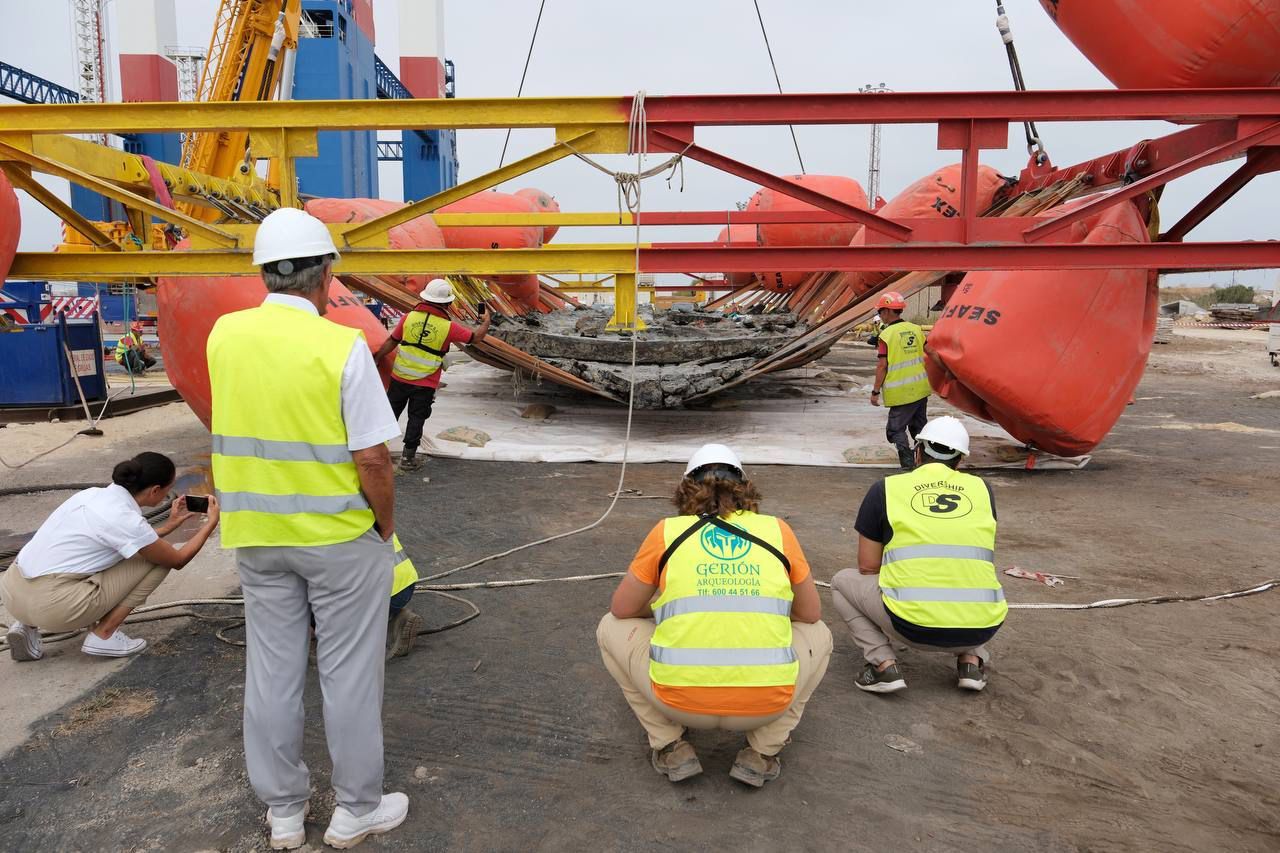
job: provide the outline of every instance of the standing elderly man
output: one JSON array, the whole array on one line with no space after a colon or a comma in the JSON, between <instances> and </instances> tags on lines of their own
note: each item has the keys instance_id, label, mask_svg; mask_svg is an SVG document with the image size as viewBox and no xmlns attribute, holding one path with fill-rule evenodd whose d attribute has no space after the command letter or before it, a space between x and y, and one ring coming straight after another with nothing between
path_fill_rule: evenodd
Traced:
<instances>
[{"instance_id":1,"label":"standing elderly man","mask_svg":"<svg viewBox=\"0 0 1280 853\"><path fill-rule=\"evenodd\" d=\"M213 473L222 507L223 546L235 548L245 602L247 645L244 733L247 770L256 793L267 805L273 850L303 846L310 782L302 751L310 614L314 614L324 718L337 803L323 841L341 849L401 825L409 805L404 793L383 794L382 705L388 593L393 583L394 473L385 441L399 434L362 332L324 320L332 265L339 257L325 224L300 210L286 208L272 212L259 226L253 254L269 293L262 306L222 316L208 339L208 359L212 388Z\"/></svg>"}]
</instances>

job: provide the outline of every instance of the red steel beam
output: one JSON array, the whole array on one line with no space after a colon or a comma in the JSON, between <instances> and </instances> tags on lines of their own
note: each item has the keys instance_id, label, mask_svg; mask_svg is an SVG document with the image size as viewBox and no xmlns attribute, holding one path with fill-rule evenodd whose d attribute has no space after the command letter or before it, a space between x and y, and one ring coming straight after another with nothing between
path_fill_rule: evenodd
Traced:
<instances>
[{"instance_id":1,"label":"red steel beam","mask_svg":"<svg viewBox=\"0 0 1280 853\"><path fill-rule=\"evenodd\" d=\"M901 92L877 94L845 93L651 96L644 99L645 113L650 128L663 124L710 126L738 125L914 123L931 124L946 120L1071 121L1164 120L1187 123L1246 117L1269 118L1280 116L1280 88L1235 88L1231 89L1064 90L970 92ZM628 113L633 99L623 98L623 112Z\"/></svg>"},{"instance_id":2,"label":"red steel beam","mask_svg":"<svg viewBox=\"0 0 1280 853\"><path fill-rule=\"evenodd\" d=\"M1192 230L1228 201L1255 177L1276 167L1277 161L1276 151L1265 148L1261 153L1249 157L1240 167L1209 193L1166 232L1159 237L1164 241L1180 241Z\"/></svg>"},{"instance_id":3,"label":"red steel beam","mask_svg":"<svg viewBox=\"0 0 1280 853\"><path fill-rule=\"evenodd\" d=\"M1143 176L1159 170L1170 164L1183 161L1237 137L1237 123L1233 120L1211 122L1182 130L1159 138L1144 141L1133 146L1075 165L1038 174L1029 168L1023 171L1018 182L1009 188L1007 195L1015 195L1040 189L1059 182L1088 175L1091 191L1098 191L1120 182L1125 178L1127 169L1131 169L1134 175Z\"/></svg>"},{"instance_id":4,"label":"red steel beam","mask_svg":"<svg viewBox=\"0 0 1280 853\"><path fill-rule=\"evenodd\" d=\"M910 239L911 230L877 215L756 168L662 131L649 128L650 139L661 149L678 153L684 156L822 209L842 216L846 219L863 225L868 229L900 241Z\"/></svg>"},{"instance_id":5,"label":"red steel beam","mask_svg":"<svg viewBox=\"0 0 1280 853\"><path fill-rule=\"evenodd\" d=\"M1073 223L1097 214L1100 210L1144 194L1176 178L1244 151L1253 146L1272 141L1280 134L1280 122L1268 124L1261 129L1242 138L1223 143L1207 150L1201 154L1165 168L1109 194L1084 204L1062 215L1027 230L1026 239L1030 242L1041 240Z\"/></svg>"},{"instance_id":6,"label":"red steel beam","mask_svg":"<svg viewBox=\"0 0 1280 853\"><path fill-rule=\"evenodd\" d=\"M846 247L731 247L716 243L658 245L639 249L639 273L683 273L693 270L712 270L728 273L768 270L777 272L840 271L1062 270L1123 268L1194 271L1280 267L1280 241L1241 242L969 245L905 244Z\"/></svg>"}]
</instances>

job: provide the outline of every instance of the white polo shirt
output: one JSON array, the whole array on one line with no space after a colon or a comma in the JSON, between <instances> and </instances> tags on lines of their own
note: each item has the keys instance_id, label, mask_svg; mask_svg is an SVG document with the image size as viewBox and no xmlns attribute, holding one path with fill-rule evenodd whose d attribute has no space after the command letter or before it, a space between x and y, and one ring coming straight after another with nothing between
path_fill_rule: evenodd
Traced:
<instances>
[{"instance_id":1,"label":"white polo shirt","mask_svg":"<svg viewBox=\"0 0 1280 853\"><path fill-rule=\"evenodd\" d=\"M345 364L341 382L341 395L342 413L348 436L348 449L354 451L366 449L400 436L398 421L394 416L368 346L362 338L354 344ZM317 308L307 299L289 294L271 293L263 301L303 310L318 316Z\"/></svg>"},{"instance_id":2,"label":"white polo shirt","mask_svg":"<svg viewBox=\"0 0 1280 853\"><path fill-rule=\"evenodd\" d=\"M77 493L60 505L18 554L16 562L24 577L29 578L58 573L89 575L97 573L133 556L140 550L158 540L158 535L143 516L139 505L125 488L114 484L103 488L91 488Z\"/></svg>"}]
</instances>

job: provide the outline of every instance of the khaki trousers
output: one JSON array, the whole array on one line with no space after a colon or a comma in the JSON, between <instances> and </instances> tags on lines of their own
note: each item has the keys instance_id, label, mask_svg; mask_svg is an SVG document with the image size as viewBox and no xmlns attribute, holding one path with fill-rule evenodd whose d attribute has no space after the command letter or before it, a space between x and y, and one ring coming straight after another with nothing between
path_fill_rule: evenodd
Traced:
<instances>
[{"instance_id":1,"label":"khaki trousers","mask_svg":"<svg viewBox=\"0 0 1280 853\"><path fill-rule=\"evenodd\" d=\"M763 755L775 755L785 746L791 732L797 725L808 701L825 674L832 650L832 635L825 624L792 622L793 646L799 660L799 673L792 704L783 711L763 716L718 716L695 714L668 706L655 696L649 676L649 648L656 627L653 618L619 619L607 613L599 623L597 638L605 666L618 684L632 710L647 733L650 746L657 750L679 739L684 728L713 729L747 732L747 740L752 748Z\"/></svg>"},{"instance_id":2,"label":"khaki trousers","mask_svg":"<svg viewBox=\"0 0 1280 853\"><path fill-rule=\"evenodd\" d=\"M887 661L897 659L891 644L898 643L918 650L949 653L954 655L971 654L979 657L985 667L992 657L986 646L970 647L944 647L918 644L906 639L894 629L880 593L878 574L864 575L854 569L843 569L832 578L831 585L834 606L849 628L854 641L860 648L867 662L877 666Z\"/></svg>"},{"instance_id":3,"label":"khaki trousers","mask_svg":"<svg viewBox=\"0 0 1280 853\"><path fill-rule=\"evenodd\" d=\"M16 563L3 573L0 587L6 608L22 623L50 632L62 632L91 627L121 603L133 609L143 604L167 576L170 570L150 563L138 554L96 574L56 573L29 579L24 576Z\"/></svg>"}]
</instances>

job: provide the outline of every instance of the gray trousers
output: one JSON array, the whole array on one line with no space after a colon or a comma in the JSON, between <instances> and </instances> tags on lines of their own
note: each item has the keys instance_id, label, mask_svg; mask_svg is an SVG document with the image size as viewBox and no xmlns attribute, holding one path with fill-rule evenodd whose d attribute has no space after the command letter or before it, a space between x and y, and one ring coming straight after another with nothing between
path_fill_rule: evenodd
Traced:
<instances>
[{"instance_id":1,"label":"gray trousers","mask_svg":"<svg viewBox=\"0 0 1280 853\"><path fill-rule=\"evenodd\" d=\"M831 589L834 607L849 628L854 642L859 647L868 663L878 666L888 660L896 660L893 645L909 646L914 649L955 655L970 654L977 656L985 667L992 657L985 644L977 647L944 647L919 644L906 639L894 629L880 593L878 574L863 575L856 569L842 569L832 578Z\"/></svg>"},{"instance_id":2,"label":"gray trousers","mask_svg":"<svg viewBox=\"0 0 1280 853\"><path fill-rule=\"evenodd\" d=\"M247 653L244 711L244 743L248 775L257 796L280 816L294 815L310 797L309 771L302 759L304 724L303 698L308 662L310 615L314 614L325 732L333 768L332 781L338 803L359 817L375 809L383 793L383 760L382 711L387 611L394 561L393 547L372 530L350 542L314 547L250 547L236 550L245 604Z\"/></svg>"}]
</instances>

